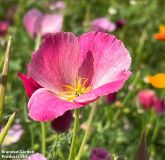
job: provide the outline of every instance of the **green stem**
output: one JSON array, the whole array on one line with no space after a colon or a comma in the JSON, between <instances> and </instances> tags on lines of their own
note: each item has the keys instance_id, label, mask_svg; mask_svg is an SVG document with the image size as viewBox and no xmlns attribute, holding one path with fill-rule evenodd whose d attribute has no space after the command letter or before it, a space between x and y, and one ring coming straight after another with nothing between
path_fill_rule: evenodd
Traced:
<instances>
[{"instance_id":1,"label":"green stem","mask_svg":"<svg viewBox=\"0 0 165 160\"><path fill-rule=\"evenodd\" d=\"M14 112L10 117L7 123L2 131L0 135L0 146L1 146L4 139L7 133L14 121L16 116L16 112Z\"/></svg>"},{"instance_id":2,"label":"green stem","mask_svg":"<svg viewBox=\"0 0 165 160\"><path fill-rule=\"evenodd\" d=\"M132 96L132 91L129 91L123 101L121 105L122 107L125 106L130 98L131 94ZM137 83L139 79L140 75L140 71L138 71L135 76L132 83L132 85L134 88Z\"/></svg>"},{"instance_id":3,"label":"green stem","mask_svg":"<svg viewBox=\"0 0 165 160\"><path fill-rule=\"evenodd\" d=\"M39 47L41 40L41 35L39 34L37 34L35 41L35 49L36 51Z\"/></svg>"},{"instance_id":4,"label":"green stem","mask_svg":"<svg viewBox=\"0 0 165 160\"><path fill-rule=\"evenodd\" d=\"M163 91L162 89L161 96L159 96L163 99L165 99L165 88Z\"/></svg>"},{"instance_id":5,"label":"green stem","mask_svg":"<svg viewBox=\"0 0 165 160\"><path fill-rule=\"evenodd\" d=\"M41 151L44 156L46 153L46 137L45 124L44 122L39 123L41 124Z\"/></svg>"},{"instance_id":6,"label":"green stem","mask_svg":"<svg viewBox=\"0 0 165 160\"><path fill-rule=\"evenodd\" d=\"M9 67L9 59L11 47L12 40L12 36L10 36L8 41L6 50L5 55L4 63L2 73L0 79L0 120L2 120L2 117L4 108L4 104L5 94L6 90L7 78Z\"/></svg>"},{"instance_id":7,"label":"green stem","mask_svg":"<svg viewBox=\"0 0 165 160\"><path fill-rule=\"evenodd\" d=\"M88 126L85 133L83 140L81 144L80 149L77 155L76 160L80 160L84 149L84 147L88 139L91 127L92 122L93 120L94 114L96 110L96 103L92 108L91 112L90 113L88 122Z\"/></svg>"},{"instance_id":8,"label":"green stem","mask_svg":"<svg viewBox=\"0 0 165 160\"><path fill-rule=\"evenodd\" d=\"M32 124L30 124L29 129L30 127L31 140L31 149L34 150L34 137Z\"/></svg>"},{"instance_id":9,"label":"green stem","mask_svg":"<svg viewBox=\"0 0 165 160\"><path fill-rule=\"evenodd\" d=\"M132 94L132 93L130 90L125 97L121 105L121 107L124 107L126 105ZM137 83L139 79L140 75L140 71L138 71L135 76L132 83L132 85L134 88ZM116 121L117 117L118 118L122 111L122 109L121 109L119 110L118 110L114 116L113 121Z\"/></svg>"},{"instance_id":10,"label":"green stem","mask_svg":"<svg viewBox=\"0 0 165 160\"><path fill-rule=\"evenodd\" d=\"M69 160L74 160L75 156L75 149L74 151L75 148L77 136L77 134L79 126L79 109L75 109L75 117L74 124L73 135L71 147L70 149Z\"/></svg>"},{"instance_id":11,"label":"green stem","mask_svg":"<svg viewBox=\"0 0 165 160\"><path fill-rule=\"evenodd\" d=\"M53 135L46 139L47 144L48 143L54 141L56 138L57 136L55 135L57 134Z\"/></svg>"},{"instance_id":12,"label":"green stem","mask_svg":"<svg viewBox=\"0 0 165 160\"><path fill-rule=\"evenodd\" d=\"M156 125L155 123L153 134L151 140L153 142L154 144L154 142L157 137L159 131L160 125L159 118L157 118Z\"/></svg>"},{"instance_id":13,"label":"green stem","mask_svg":"<svg viewBox=\"0 0 165 160\"><path fill-rule=\"evenodd\" d=\"M136 55L133 68L136 68L138 64L138 63L140 60L142 54L142 50L144 46L146 39L147 33L145 29L142 33L140 38L138 47L136 51Z\"/></svg>"}]
</instances>

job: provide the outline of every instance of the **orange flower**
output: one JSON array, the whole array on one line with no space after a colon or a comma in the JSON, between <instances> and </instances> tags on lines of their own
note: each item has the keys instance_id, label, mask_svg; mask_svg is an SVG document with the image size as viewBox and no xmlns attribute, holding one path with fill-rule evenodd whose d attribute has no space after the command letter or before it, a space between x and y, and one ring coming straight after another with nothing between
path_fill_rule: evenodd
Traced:
<instances>
[{"instance_id":1,"label":"orange flower","mask_svg":"<svg viewBox=\"0 0 165 160\"><path fill-rule=\"evenodd\" d=\"M156 34L154 34L154 38L157 40L165 41L165 25L161 25L160 24L159 29L160 32Z\"/></svg>"},{"instance_id":2,"label":"orange flower","mask_svg":"<svg viewBox=\"0 0 165 160\"><path fill-rule=\"evenodd\" d=\"M145 79L147 83L149 83L156 88L165 88L165 73L158 73L158 74L151 76L146 77L146 79Z\"/></svg>"}]
</instances>

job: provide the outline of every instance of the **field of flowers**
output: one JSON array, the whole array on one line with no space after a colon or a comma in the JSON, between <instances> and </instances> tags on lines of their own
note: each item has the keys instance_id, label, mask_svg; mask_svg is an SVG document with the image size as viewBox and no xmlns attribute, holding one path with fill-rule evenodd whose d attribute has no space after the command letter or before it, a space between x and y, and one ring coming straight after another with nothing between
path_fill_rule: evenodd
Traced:
<instances>
[{"instance_id":1,"label":"field of flowers","mask_svg":"<svg viewBox=\"0 0 165 160\"><path fill-rule=\"evenodd\" d=\"M25 160L165 160L165 154L165 37L165 0L65 0L61 1L51 0L0 0L0 110L0 159Z\"/></svg>"}]
</instances>

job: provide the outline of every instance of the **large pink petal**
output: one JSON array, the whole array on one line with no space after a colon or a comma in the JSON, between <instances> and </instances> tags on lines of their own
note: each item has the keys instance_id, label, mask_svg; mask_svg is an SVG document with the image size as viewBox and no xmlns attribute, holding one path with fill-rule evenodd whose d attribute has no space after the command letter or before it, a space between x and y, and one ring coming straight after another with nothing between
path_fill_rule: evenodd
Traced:
<instances>
[{"instance_id":1,"label":"large pink petal","mask_svg":"<svg viewBox=\"0 0 165 160\"><path fill-rule=\"evenodd\" d=\"M43 35L47 34L48 33L56 33L60 31L61 31L63 23L63 15L61 14L46 14L48 15L44 15L41 22L41 27L40 34Z\"/></svg>"},{"instance_id":2,"label":"large pink petal","mask_svg":"<svg viewBox=\"0 0 165 160\"><path fill-rule=\"evenodd\" d=\"M29 101L28 105L29 111L29 115L33 120L38 121L51 121L56 118L57 118L65 113L66 111L71 110L75 108L78 108L84 105L81 104L73 103L60 99L54 94L42 88L43 89L38 89L37 91L33 93Z\"/></svg>"},{"instance_id":3,"label":"large pink petal","mask_svg":"<svg viewBox=\"0 0 165 160\"><path fill-rule=\"evenodd\" d=\"M23 19L23 23L28 33L33 37L35 34L39 33L40 27L40 22L42 18L43 15L42 14L39 10L34 8L34 9L29 10L25 15Z\"/></svg>"},{"instance_id":4,"label":"large pink petal","mask_svg":"<svg viewBox=\"0 0 165 160\"><path fill-rule=\"evenodd\" d=\"M71 33L65 33L59 32L59 33L46 36L38 51L36 51L33 55L30 65L28 67L29 73L32 78L42 86L56 93L57 93L62 90L63 90L63 85L66 84L71 84L75 83L76 79L78 76L78 64L79 48L77 38Z\"/></svg>"},{"instance_id":5,"label":"large pink petal","mask_svg":"<svg viewBox=\"0 0 165 160\"><path fill-rule=\"evenodd\" d=\"M116 39L116 37L102 32L89 32L79 37L80 51L80 68L79 75L82 77L88 78L92 85L94 89L111 82L114 82L118 75L123 71L125 71L129 69L131 63L131 59L129 54L127 50L121 41ZM91 72L89 75L89 71Z\"/></svg>"},{"instance_id":6,"label":"large pink petal","mask_svg":"<svg viewBox=\"0 0 165 160\"><path fill-rule=\"evenodd\" d=\"M75 102L83 104L87 104L92 102L99 98L100 96L107 95L107 94L116 92L120 89L121 89L125 82L129 77L131 74L131 72L127 71L120 73L117 77L115 81L107 83L107 84L102 85L102 86L95 89L83 95L78 97L75 99L74 100Z\"/></svg>"}]
</instances>

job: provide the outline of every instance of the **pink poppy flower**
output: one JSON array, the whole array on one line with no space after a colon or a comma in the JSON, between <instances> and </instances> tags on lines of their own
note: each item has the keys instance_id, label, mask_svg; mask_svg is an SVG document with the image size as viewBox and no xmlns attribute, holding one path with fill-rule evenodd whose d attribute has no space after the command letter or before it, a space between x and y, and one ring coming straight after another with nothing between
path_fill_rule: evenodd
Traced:
<instances>
[{"instance_id":1,"label":"pink poppy flower","mask_svg":"<svg viewBox=\"0 0 165 160\"><path fill-rule=\"evenodd\" d=\"M62 116L61 116L53 120L51 123L52 128L56 131L61 133L66 132L69 128L73 120L72 112L70 111L65 112ZM42 88L41 86L30 77L27 75L25 75L21 73L18 74L19 77L22 81L24 85L24 87L29 98L31 97L31 96L37 89Z\"/></svg>"},{"instance_id":2,"label":"pink poppy flower","mask_svg":"<svg viewBox=\"0 0 165 160\"><path fill-rule=\"evenodd\" d=\"M34 153L36 154L33 154L29 156L28 156L27 160L47 160L46 157L45 158L42 154L38 153Z\"/></svg>"},{"instance_id":3,"label":"pink poppy flower","mask_svg":"<svg viewBox=\"0 0 165 160\"><path fill-rule=\"evenodd\" d=\"M138 99L140 103L144 108L148 110L149 109L152 107L153 107L154 103L157 99L157 97L154 91L147 89L143 90L141 90L138 94Z\"/></svg>"},{"instance_id":4,"label":"pink poppy flower","mask_svg":"<svg viewBox=\"0 0 165 160\"><path fill-rule=\"evenodd\" d=\"M43 15L39 10L34 8L34 9L29 10L26 14L23 19L23 23L25 27L25 28L30 35L30 36L34 37L35 35L39 33L40 29L40 23L43 16Z\"/></svg>"},{"instance_id":5,"label":"pink poppy flower","mask_svg":"<svg viewBox=\"0 0 165 160\"><path fill-rule=\"evenodd\" d=\"M106 96L105 99L106 103L110 104L115 102L116 100L116 91L115 93L111 93Z\"/></svg>"},{"instance_id":6,"label":"pink poppy flower","mask_svg":"<svg viewBox=\"0 0 165 160\"><path fill-rule=\"evenodd\" d=\"M55 9L64 9L65 7L65 3L62 1L57 1L54 5Z\"/></svg>"},{"instance_id":7,"label":"pink poppy flower","mask_svg":"<svg viewBox=\"0 0 165 160\"><path fill-rule=\"evenodd\" d=\"M5 36L7 34L9 26L9 23L6 21L0 21L0 36Z\"/></svg>"},{"instance_id":8,"label":"pink poppy flower","mask_svg":"<svg viewBox=\"0 0 165 160\"><path fill-rule=\"evenodd\" d=\"M61 31L63 23L63 15L61 14L48 14L44 15L40 23L40 34L43 35L47 34L48 33L55 33Z\"/></svg>"},{"instance_id":9,"label":"pink poppy flower","mask_svg":"<svg viewBox=\"0 0 165 160\"><path fill-rule=\"evenodd\" d=\"M54 130L59 132L62 133L67 131L70 127L73 121L73 119L72 112L70 111L66 111L63 115L55 119L51 122L51 126Z\"/></svg>"},{"instance_id":10,"label":"pink poppy flower","mask_svg":"<svg viewBox=\"0 0 165 160\"><path fill-rule=\"evenodd\" d=\"M61 14L49 14L43 15L40 11L36 9L31 9L33 10L29 10L24 17L23 22L26 29L29 34L33 37L38 34L41 34L39 35L43 36L48 33L54 33L58 32L62 29L63 19L63 15Z\"/></svg>"},{"instance_id":11,"label":"pink poppy flower","mask_svg":"<svg viewBox=\"0 0 165 160\"><path fill-rule=\"evenodd\" d=\"M116 26L118 29L123 28L126 23L127 22L123 19L120 19L116 21Z\"/></svg>"},{"instance_id":12,"label":"pink poppy flower","mask_svg":"<svg viewBox=\"0 0 165 160\"><path fill-rule=\"evenodd\" d=\"M38 89L42 87L30 77L27 75L25 75L21 73L18 74L19 77L22 81L24 85L24 87L29 98L30 98L33 93Z\"/></svg>"},{"instance_id":13,"label":"pink poppy flower","mask_svg":"<svg viewBox=\"0 0 165 160\"><path fill-rule=\"evenodd\" d=\"M29 112L29 116L34 120L39 121L50 121L64 114L66 111L82 107L96 100L101 96L116 92L121 89L125 82L129 77L131 73L129 69L131 63L131 59L129 54L127 50L124 46L122 42L116 39L116 37L102 32L90 32L77 37L71 33L58 32L60 33L45 36L42 43L40 47L37 51L33 53L32 59L29 65L28 70L29 76L37 82L42 88L36 90L32 95L28 103Z\"/></svg>"},{"instance_id":14,"label":"pink poppy flower","mask_svg":"<svg viewBox=\"0 0 165 160\"><path fill-rule=\"evenodd\" d=\"M108 150L104 149L105 148L95 147L92 151L90 156L90 160L111 160L111 155Z\"/></svg>"},{"instance_id":15,"label":"pink poppy flower","mask_svg":"<svg viewBox=\"0 0 165 160\"><path fill-rule=\"evenodd\" d=\"M154 103L154 107L156 112L160 115L165 113L165 100L161 100L157 99Z\"/></svg>"},{"instance_id":16,"label":"pink poppy flower","mask_svg":"<svg viewBox=\"0 0 165 160\"><path fill-rule=\"evenodd\" d=\"M94 31L107 32L112 32L116 29L116 25L112 22L108 20L109 19L102 17L104 18L99 18L92 21L91 26Z\"/></svg>"}]
</instances>

